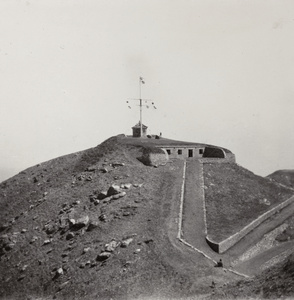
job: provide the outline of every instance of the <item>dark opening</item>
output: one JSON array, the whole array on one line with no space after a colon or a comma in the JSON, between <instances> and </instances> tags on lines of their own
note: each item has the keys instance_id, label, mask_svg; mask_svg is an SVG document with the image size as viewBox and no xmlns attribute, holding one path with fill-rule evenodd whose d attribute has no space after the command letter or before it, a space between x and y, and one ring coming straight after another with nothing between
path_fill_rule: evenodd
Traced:
<instances>
[{"instance_id":1,"label":"dark opening","mask_svg":"<svg viewBox=\"0 0 294 300\"><path fill-rule=\"evenodd\" d=\"M203 154L203 149L199 149L199 154Z\"/></svg>"},{"instance_id":2,"label":"dark opening","mask_svg":"<svg viewBox=\"0 0 294 300\"><path fill-rule=\"evenodd\" d=\"M193 149L189 149L188 151L188 155L189 157L193 157Z\"/></svg>"},{"instance_id":3,"label":"dark opening","mask_svg":"<svg viewBox=\"0 0 294 300\"><path fill-rule=\"evenodd\" d=\"M178 151L178 155L182 155L182 150L180 148Z\"/></svg>"},{"instance_id":4,"label":"dark opening","mask_svg":"<svg viewBox=\"0 0 294 300\"><path fill-rule=\"evenodd\" d=\"M169 149L166 150L168 154L169 156L171 154L171 150Z\"/></svg>"}]
</instances>

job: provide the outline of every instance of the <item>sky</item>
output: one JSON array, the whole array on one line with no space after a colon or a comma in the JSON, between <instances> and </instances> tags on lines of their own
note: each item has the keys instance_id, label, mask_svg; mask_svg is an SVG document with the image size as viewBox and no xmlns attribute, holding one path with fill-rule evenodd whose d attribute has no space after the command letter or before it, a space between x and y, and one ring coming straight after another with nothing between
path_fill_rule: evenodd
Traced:
<instances>
[{"instance_id":1,"label":"sky","mask_svg":"<svg viewBox=\"0 0 294 300\"><path fill-rule=\"evenodd\" d=\"M294 1L252 0L147 0L1 0L0 5L0 166L0 182L33 165L64 155L94 147L110 137L122 133L131 134L131 127L139 121L139 109L136 101L132 101L131 110L125 102L131 98L139 98L139 76L144 77L145 83L142 87L142 99L153 99L157 109L143 108L143 123L148 126L148 132L173 139L217 145L230 149L236 156L237 163L258 175L265 176L279 169L294 169L294 136L293 132L294 88Z\"/></svg>"}]
</instances>

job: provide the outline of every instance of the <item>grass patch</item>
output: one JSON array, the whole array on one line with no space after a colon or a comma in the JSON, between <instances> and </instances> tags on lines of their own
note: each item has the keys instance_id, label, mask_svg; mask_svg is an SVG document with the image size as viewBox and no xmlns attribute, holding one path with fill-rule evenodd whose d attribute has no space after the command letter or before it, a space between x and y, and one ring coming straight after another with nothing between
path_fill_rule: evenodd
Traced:
<instances>
[{"instance_id":1,"label":"grass patch","mask_svg":"<svg viewBox=\"0 0 294 300\"><path fill-rule=\"evenodd\" d=\"M241 229L262 214L293 195L293 191L270 180L256 175L248 170L236 164L215 164L209 163L203 165L204 174L205 194L207 213L207 219L208 233L214 240L219 241L223 240Z\"/></svg>"}]
</instances>

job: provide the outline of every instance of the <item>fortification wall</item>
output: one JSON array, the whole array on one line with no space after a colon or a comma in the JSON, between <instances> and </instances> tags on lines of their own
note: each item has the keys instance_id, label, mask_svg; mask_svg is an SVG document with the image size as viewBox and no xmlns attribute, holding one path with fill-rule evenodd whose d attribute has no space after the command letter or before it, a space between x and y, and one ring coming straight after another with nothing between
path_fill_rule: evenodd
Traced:
<instances>
[{"instance_id":1,"label":"fortification wall","mask_svg":"<svg viewBox=\"0 0 294 300\"><path fill-rule=\"evenodd\" d=\"M215 251L219 253L223 253L234 245L251 231L253 230L263 222L280 210L284 208L293 202L294 202L294 196L292 196L292 197L281 203L270 210L266 212L253 221L238 232L234 234L226 239L220 242L216 242L212 240L209 236L206 236L206 240L210 247Z\"/></svg>"}]
</instances>

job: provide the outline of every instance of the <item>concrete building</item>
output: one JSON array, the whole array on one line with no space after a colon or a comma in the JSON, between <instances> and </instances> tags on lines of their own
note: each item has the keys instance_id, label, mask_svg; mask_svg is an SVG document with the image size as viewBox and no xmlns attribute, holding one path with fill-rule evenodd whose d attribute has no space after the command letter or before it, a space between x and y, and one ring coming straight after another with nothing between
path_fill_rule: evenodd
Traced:
<instances>
[{"instance_id":1,"label":"concrete building","mask_svg":"<svg viewBox=\"0 0 294 300\"><path fill-rule=\"evenodd\" d=\"M195 158L199 158L203 157L204 151L205 151L205 147L201 147L192 145L184 145L170 146L163 145L159 146L156 147L159 147L165 150L169 156L170 159L176 158L178 159Z\"/></svg>"}]
</instances>

